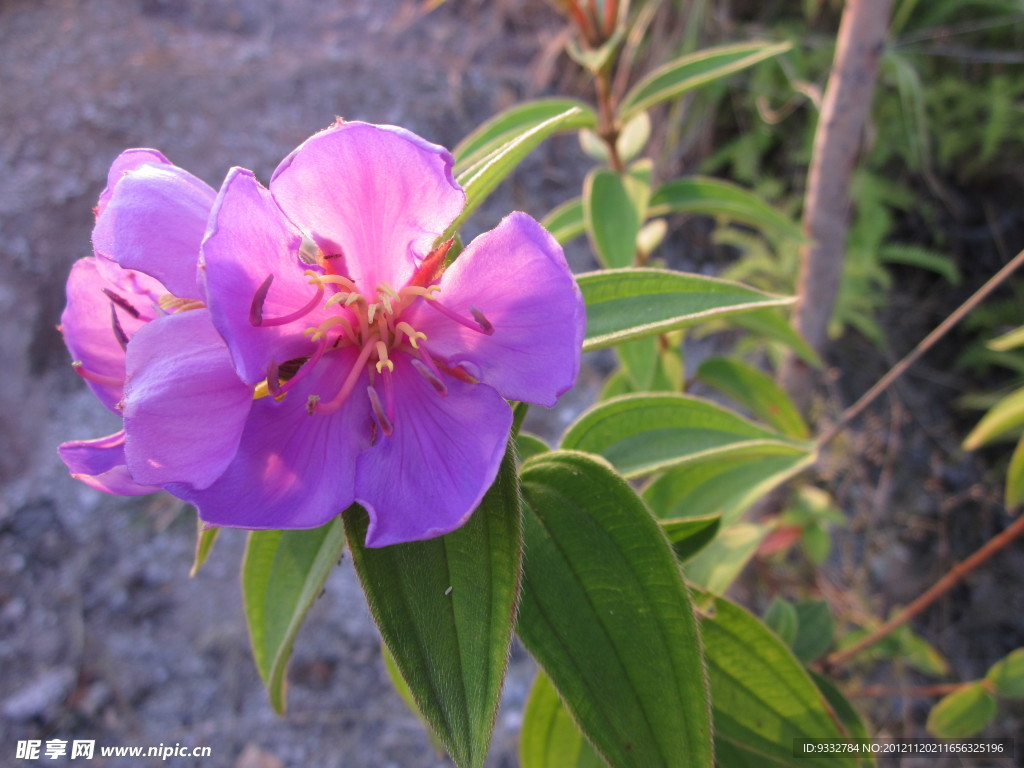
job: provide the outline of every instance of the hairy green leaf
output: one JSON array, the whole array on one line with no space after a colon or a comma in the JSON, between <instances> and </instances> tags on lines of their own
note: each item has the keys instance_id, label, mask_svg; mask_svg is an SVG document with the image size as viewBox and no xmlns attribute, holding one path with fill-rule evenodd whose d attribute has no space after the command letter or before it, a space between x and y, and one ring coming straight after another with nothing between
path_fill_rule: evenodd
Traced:
<instances>
[{"instance_id":1,"label":"hairy green leaf","mask_svg":"<svg viewBox=\"0 0 1024 768\"><path fill-rule=\"evenodd\" d=\"M708 49L676 59L651 72L630 89L623 99L619 109L619 119L625 123L638 112L720 78L739 71L791 49L789 43L775 43L753 42Z\"/></svg>"},{"instance_id":2,"label":"hairy green leaf","mask_svg":"<svg viewBox=\"0 0 1024 768\"><path fill-rule=\"evenodd\" d=\"M377 625L423 717L427 720L460 768L479 768L485 760L506 668L520 575L521 553L520 496L513 449L508 450L497 479L468 522L455 531L439 538L370 549L363 545L369 521L365 512L357 507L345 513L345 529L356 568Z\"/></svg>"},{"instance_id":3,"label":"hairy green leaf","mask_svg":"<svg viewBox=\"0 0 1024 768\"><path fill-rule=\"evenodd\" d=\"M656 269L612 269L578 275L578 282L585 299L587 311L587 327L583 350L588 351L730 315L792 304L793 298L770 295L736 283L703 276Z\"/></svg>"},{"instance_id":4,"label":"hairy green leaf","mask_svg":"<svg viewBox=\"0 0 1024 768\"><path fill-rule=\"evenodd\" d=\"M518 631L523 642L550 677L572 715L595 748L616 768L703 767L711 764L711 735L707 691L699 638L689 596L666 538L630 487L603 463L580 453L554 452L536 457L524 465L522 476L526 504L524 584Z\"/></svg>"},{"instance_id":5,"label":"hairy green leaf","mask_svg":"<svg viewBox=\"0 0 1024 768\"><path fill-rule=\"evenodd\" d=\"M304 530L275 530L253 531L249 535L242 567L242 586L245 610L254 658L275 710L280 713L285 712L287 683L285 672L295 639L308 610L321 591L329 573L341 556L344 544L342 521L337 519L319 528Z\"/></svg>"}]
</instances>

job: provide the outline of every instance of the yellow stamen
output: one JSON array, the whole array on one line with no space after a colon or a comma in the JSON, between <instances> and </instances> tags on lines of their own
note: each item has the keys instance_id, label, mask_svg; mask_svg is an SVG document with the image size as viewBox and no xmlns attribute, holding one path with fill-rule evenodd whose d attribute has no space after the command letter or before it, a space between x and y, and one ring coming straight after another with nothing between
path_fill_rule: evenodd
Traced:
<instances>
[{"instance_id":1,"label":"yellow stamen","mask_svg":"<svg viewBox=\"0 0 1024 768\"><path fill-rule=\"evenodd\" d=\"M330 274L319 276L320 281L324 283L329 283L341 286L354 293L357 292L357 288L353 282L347 278L339 275Z\"/></svg>"},{"instance_id":2,"label":"yellow stamen","mask_svg":"<svg viewBox=\"0 0 1024 768\"><path fill-rule=\"evenodd\" d=\"M384 367L387 367L392 373L394 370L394 364L388 357L387 345L382 341L376 341L375 346L379 359L376 365L376 369L378 373L382 373Z\"/></svg>"},{"instance_id":3,"label":"yellow stamen","mask_svg":"<svg viewBox=\"0 0 1024 768\"><path fill-rule=\"evenodd\" d=\"M309 335L312 331L311 341L317 341L325 336L327 331L331 328L337 325L344 325L350 338L354 337L354 330L346 317L336 315L329 318L315 328L309 328L305 329L304 333Z\"/></svg>"},{"instance_id":4,"label":"yellow stamen","mask_svg":"<svg viewBox=\"0 0 1024 768\"><path fill-rule=\"evenodd\" d=\"M397 332L403 333L408 337L410 345L415 349L419 348L418 344L419 340L427 341L427 337L424 333L417 331L408 323L404 321L402 321L397 324L396 329Z\"/></svg>"},{"instance_id":5,"label":"yellow stamen","mask_svg":"<svg viewBox=\"0 0 1024 768\"><path fill-rule=\"evenodd\" d=\"M352 294L344 291L340 291L329 298L324 305L324 309L329 308L345 301L346 307L361 297L357 294ZM351 298L355 295L355 299Z\"/></svg>"},{"instance_id":6,"label":"yellow stamen","mask_svg":"<svg viewBox=\"0 0 1024 768\"><path fill-rule=\"evenodd\" d=\"M166 312L174 311L181 312L205 308L206 305L201 301L196 299L177 297L168 293L160 296L158 300L159 306Z\"/></svg>"}]
</instances>

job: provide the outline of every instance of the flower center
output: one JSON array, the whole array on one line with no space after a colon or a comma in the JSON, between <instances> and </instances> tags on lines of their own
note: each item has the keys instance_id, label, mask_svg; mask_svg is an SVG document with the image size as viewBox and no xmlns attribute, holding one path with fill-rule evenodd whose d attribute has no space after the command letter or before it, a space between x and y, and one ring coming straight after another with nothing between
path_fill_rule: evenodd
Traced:
<instances>
[{"instance_id":1,"label":"flower center","mask_svg":"<svg viewBox=\"0 0 1024 768\"><path fill-rule=\"evenodd\" d=\"M295 322L319 309L321 318L326 311L329 316L318 324L306 327L302 333L317 345L309 356L279 365L274 361L269 366L266 380L256 387L255 397L268 395L281 399L311 372L324 356L349 348L356 350L356 357L337 393L328 399L317 395L308 395L306 407L309 414L329 414L338 410L351 395L365 370L368 379L367 394L375 420L375 429L388 436L393 433L395 418L395 398L393 376L396 354L405 355L414 370L428 382L440 397L448 394L445 375L476 383L461 366L452 368L432 356L424 344L428 339L425 333L415 328L403 315L410 306L421 300L451 319L477 332L489 335L494 332L493 326L478 308L470 307L470 317L465 317L442 304L438 299L439 287L417 273L406 286L397 289L385 282L377 284L372 294L361 292L350 278L330 272L325 274L309 269L304 272L315 292L308 302L294 311L277 318L264 317L263 310L274 276L268 276L255 293L250 310L250 322L255 326L274 326Z\"/></svg>"}]
</instances>

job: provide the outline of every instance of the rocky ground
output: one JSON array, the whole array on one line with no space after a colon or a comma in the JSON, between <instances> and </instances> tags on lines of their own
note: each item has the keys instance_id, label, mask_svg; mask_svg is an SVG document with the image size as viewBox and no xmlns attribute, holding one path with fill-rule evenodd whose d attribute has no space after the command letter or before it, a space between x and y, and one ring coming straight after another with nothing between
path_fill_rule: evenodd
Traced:
<instances>
[{"instance_id":1,"label":"rocky ground","mask_svg":"<svg viewBox=\"0 0 1024 768\"><path fill-rule=\"evenodd\" d=\"M206 568L190 580L195 515L168 497L125 499L95 493L67 477L54 449L63 440L105 435L117 428L72 373L56 329L71 261L88 253L92 211L112 159L126 147L151 145L216 187L230 165L250 167L265 181L281 157L336 116L402 125L449 147L492 113L540 89L549 76L551 38L561 29L544 3L485 3L464 3L422 19L406 0L270 0L254 3L237 0L6 0L0 4L0 68L4 82L0 108L0 160L5 182L0 189L0 349L5 369L0 385L0 683L0 765L11 765L17 739L88 738L105 745L210 745L214 756L195 765L270 768L281 765L409 768L448 765L385 679L377 636L349 563L335 571L300 635L292 664L288 718L273 714L249 654L237 573L244 536L226 531ZM551 142L474 219L471 226L481 232L514 208L541 215L577 190L580 179L565 170L583 167L573 139ZM489 765L513 766L517 727L533 664L517 651ZM556 431L559 422L551 416L534 421L534 429Z\"/></svg>"}]
</instances>

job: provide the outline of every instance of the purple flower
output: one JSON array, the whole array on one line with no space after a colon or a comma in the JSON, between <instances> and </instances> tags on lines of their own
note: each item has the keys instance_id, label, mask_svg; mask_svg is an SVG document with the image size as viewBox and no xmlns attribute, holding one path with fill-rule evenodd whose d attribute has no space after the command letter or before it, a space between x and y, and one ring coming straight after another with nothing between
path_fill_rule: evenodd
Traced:
<instances>
[{"instance_id":1,"label":"purple flower","mask_svg":"<svg viewBox=\"0 0 1024 768\"><path fill-rule=\"evenodd\" d=\"M213 482L223 471L238 442L251 402L252 390L235 376L226 345L211 324L196 270L200 245L216 192L154 150L138 149L125 151L115 160L97 207L93 239L97 256L84 258L74 264L67 285L67 304L61 319L62 330L76 369L107 409L125 417L126 428L104 438L64 443L58 450L73 476L101 491L129 495L154 492L169 481L201 488ZM149 415L142 429L132 429L134 414L141 406ZM183 438L194 443L187 452L177 450Z\"/></svg>"},{"instance_id":2,"label":"purple flower","mask_svg":"<svg viewBox=\"0 0 1024 768\"><path fill-rule=\"evenodd\" d=\"M368 547L441 536L464 523L494 479L508 439L512 416L505 398L550 405L576 381L584 326L583 302L557 242L530 217L517 212L471 243L452 266L443 269L448 245L432 246L464 205L464 194L452 178L450 153L402 129L341 122L307 140L278 166L267 191L247 170L233 168L218 195L201 251L211 320L227 344L238 376L257 393L236 450L206 451L208 460L227 469L211 484L164 484L171 492L196 504L206 523L249 528L302 528L322 525L356 500L370 515ZM192 402L139 398L130 416L131 370L125 411L130 445L135 432L161 434L167 454L195 450L186 433L168 431L174 418L192 419ZM128 461L136 481L153 482L164 478L139 474ZM136 386L150 382L149 369L139 368Z\"/></svg>"}]
</instances>

